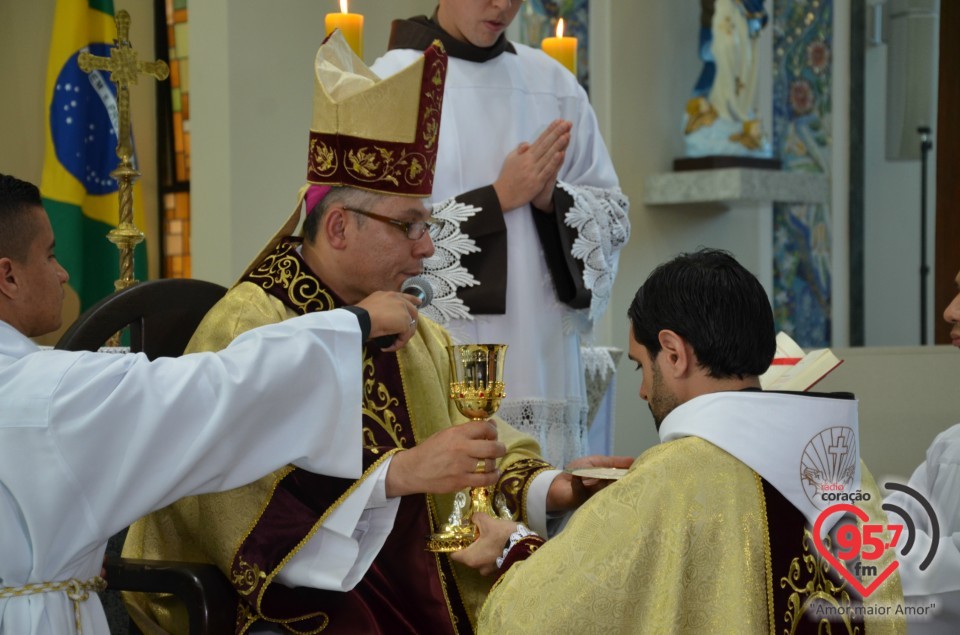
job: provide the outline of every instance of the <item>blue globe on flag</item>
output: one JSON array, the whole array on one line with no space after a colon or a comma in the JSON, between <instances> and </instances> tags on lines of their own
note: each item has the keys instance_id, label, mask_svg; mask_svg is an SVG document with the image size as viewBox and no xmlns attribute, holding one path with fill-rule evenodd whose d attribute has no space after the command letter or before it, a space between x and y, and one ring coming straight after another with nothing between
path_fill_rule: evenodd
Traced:
<instances>
[{"instance_id":1,"label":"blue globe on flag","mask_svg":"<svg viewBox=\"0 0 960 635\"><path fill-rule=\"evenodd\" d=\"M115 151L119 123L116 90L106 71L93 71L89 74L82 71L77 62L80 51L76 51L60 70L54 89L50 110L50 131L57 158L64 168L80 182L88 193L94 195L112 194L118 190L118 182L109 174L118 165L118 159ZM91 54L109 58L110 46L102 43L92 43L88 49Z\"/></svg>"}]
</instances>

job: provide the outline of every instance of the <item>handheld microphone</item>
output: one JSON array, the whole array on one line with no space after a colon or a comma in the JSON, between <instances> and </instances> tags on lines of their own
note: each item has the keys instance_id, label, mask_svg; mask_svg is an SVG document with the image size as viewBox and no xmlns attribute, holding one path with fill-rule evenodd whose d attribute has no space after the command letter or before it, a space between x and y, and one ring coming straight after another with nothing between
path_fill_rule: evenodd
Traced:
<instances>
[{"instance_id":1,"label":"handheld microphone","mask_svg":"<svg viewBox=\"0 0 960 635\"><path fill-rule=\"evenodd\" d=\"M402 293L412 295L418 298L421 303L418 310L426 308L431 302L433 298L433 291L432 286L428 280L422 276L418 275L410 278L405 281L402 286Z\"/></svg>"},{"instance_id":2,"label":"handheld microphone","mask_svg":"<svg viewBox=\"0 0 960 635\"><path fill-rule=\"evenodd\" d=\"M427 307L431 302L433 298L433 290L432 286L428 280L422 276L418 275L405 280L402 286L402 293L408 294L418 298L421 302L417 310L421 310ZM398 334L381 335L373 340L373 345L379 348L385 348L390 346L397 340Z\"/></svg>"}]
</instances>

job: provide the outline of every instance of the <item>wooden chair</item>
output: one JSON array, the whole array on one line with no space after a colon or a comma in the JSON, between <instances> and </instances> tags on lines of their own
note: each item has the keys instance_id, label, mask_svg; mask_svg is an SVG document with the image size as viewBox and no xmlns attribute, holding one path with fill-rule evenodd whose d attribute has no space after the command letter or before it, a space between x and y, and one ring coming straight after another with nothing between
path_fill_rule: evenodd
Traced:
<instances>
[{"instance_id":1,"label":"wooden chair","mask_svg":"<svg viewBox=\"0 0 960 635\"><path fill-rule=\"evenodd\" d=\"M162 279L142 283L108 296L83 313L55 344L57 349L95 351L106 343L113 334L128 326L130 351L144 353L151 359L181 355L199 323L207 312L226 292L225 287L205 281L188 279ZM111 625L113 635L129 632L130 622L119 595L108 590L174 594L185 606L189 617L190 633L232 633L234 629L235 609L233 589L221 571L214 565L198 563L123 559L119 555L126 531L111 538L105 562L108 592L102 597Z\"/></svg>"},{"instance_id":2,"label":"wooden chair","mask_svg":"<svg viewBox=\"0 0 960 635\"><path fill-rule=\"evenodd\" d=\"M143 352L151 359L159 357L175 357L182 354L194 331L207 312L227 292L224 287L207 281L188 279L162 279L141 283L106 297L80 315L59 340L55 348L67 350L82 350L97 351L116 332L129 325L130 329L130 351Z\"/></svg>"}]
</instances>

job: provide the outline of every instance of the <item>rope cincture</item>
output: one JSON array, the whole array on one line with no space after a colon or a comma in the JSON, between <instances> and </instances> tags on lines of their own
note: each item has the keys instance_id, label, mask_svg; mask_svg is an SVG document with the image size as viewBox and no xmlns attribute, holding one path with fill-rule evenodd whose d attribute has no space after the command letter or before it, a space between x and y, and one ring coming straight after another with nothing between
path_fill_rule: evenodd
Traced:
<instances>
[{"instance_id":1,"label":"rope cincture","mask_svg":"<svg viewBox=\"0 0 960 635\"><path fill-rule=\"evenodd\" d=\"M84 581L73 578L66 581L30 584L19 587L0 587L0 599L26 596L54 592L65 592L68 598L72 600L74 607L75 623L78 635L82 635L80 603L89 599L91 591L97 593L105 590L107 586L106 581L99 575Z\"/></svg>"}]
</instances>

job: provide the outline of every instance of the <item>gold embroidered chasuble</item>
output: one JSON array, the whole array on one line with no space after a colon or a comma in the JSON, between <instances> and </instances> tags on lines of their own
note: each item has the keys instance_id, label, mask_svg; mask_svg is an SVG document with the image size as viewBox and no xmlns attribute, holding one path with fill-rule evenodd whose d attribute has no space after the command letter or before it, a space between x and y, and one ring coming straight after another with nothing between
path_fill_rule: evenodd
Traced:
<instances>
[{"instance_id":1,"label":"gold embroidered chasuble","mask_svg":"<svg viewBox=\"0 0 960 635\"><path fill-rule=\"evenodd\" d=\"M270 517L270 507L283 481L299 470L289 466L250 485L228 492L184 499L137 522L131 527L123 552L128 557L214 562L231 578L240 593L258 597L239 604L237 632L245 632L259 616L258 611L271 615L261 599L278 571L304 543L296 544L273 571L263 571L241 560L248 541L261 519ZM365 478L376 464L399 447L409 448L452 423L465 421L448 397L449 375L447 346L451 342L444 328L421 316L417 334L396 355L364 350L364 409ZM189 351L220 350L241 333L258 326L279 322L307 311L331 309L339 303L307 268L295 250L297 240L286 240L209 312L192 339ZM434 632L469 633L491 582L471 569L454 564L447 555L429 555L436 562L428 573L443 592L434 594L434 614L441 614ZM526 519L525 501L526 487L539 472L550 467L540 459L536 442L499 420L499 437L509 451L501 463L500 489L513 509ZM414 559L423 551L425 535L444 522L453 507L453 495L405 497L393 533L404 531L398 524L414 515L429 516L422 524L427 533L417 534L415 544L403 544L403 551L415 550ZM127 602L166 628L185 623L185 615L167 599L127 593ZM351 632L320 604L302 613L312 615L303 625L310 632ZM392 579L376 567L381 558L391 559L392 534L373 566L376 583L399 587L430 586L420 579ZM399 378L378 377L383 368L398 368ZM302 535L303 543L316 531L316 526ZM332 598L346 595L328 592ZM336 500L327 513L341 502Z\"/></svg>"},{"instance_id":2,"label":"gold embroidered chasuble","mask_svg":"<svg viewBox=\"0 0 960 635\"><path fill-rule=\"evenodd\" d=\"M502 576L481 609L478 634L508 633L626 633L658 635L664 633L755 633L788 634L796 631L798 619L808 619L812 600L824 597L824 572L828 566L809 540L797 541L796 555L786 570L772 570L762 479L746 465L702 438L688 437L655 446L639 457L626 476L594 496L573 515L564 530ZM861 626L835 620L821 633L904 633L903 617L867 618ZM903 604L899 575L896 571L864 602L864 607ZM873 522L887 523L875 481L862 465L862 490L872 494L872 501L860 503ZM796 610L774 611L773 591L785 591ZM839 604L849 600L848 585L832 595ZM878 563L881 571L894 557L890 549Z\"/></svg>"}]
</instances>

